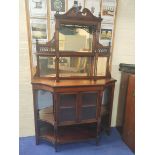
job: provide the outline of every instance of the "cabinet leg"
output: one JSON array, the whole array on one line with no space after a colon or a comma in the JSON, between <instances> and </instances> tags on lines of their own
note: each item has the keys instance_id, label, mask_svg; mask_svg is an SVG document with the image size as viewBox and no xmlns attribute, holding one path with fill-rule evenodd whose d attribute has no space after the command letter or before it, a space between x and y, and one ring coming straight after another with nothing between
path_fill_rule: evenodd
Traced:
<instances>
[{"instance_id":1,"label":"cabinet leg","mask_svg":"<svg viewBox=\"0 0 155 155\"><path fill-rule=\"evenodd\" d=\"M96 142L96 146L100 145L99 144L100 133L100 129L101 127L99 122L101 121L99 121L97 124L97 129Z\"/></svg>"},{"instance_id":2,"label":"cabinet leg","mask_svg":"<svg viewBox=\"0 0 155 155\"><path fill-rule=\"evenodd\" d=\"M99 144L99 136L97 136L96 139L96 146L100 145Z\"/></svg>"},{"instance_id":3,"label":"cabinet leg","mask_svg":"<svg viewBox=\"0 0 155 155\"><path fill-rule=\"evenodd\" d=\"M107 129L105 130L107 131L105 131L108 136L112 135L111 134L111 129L109 128Z\"/></svg>"},{"instance_id":4,"label":"cabinet leg","mask_svg":"<svg viewBox=\"0 0 155 155\"><path fill-rule=\"evenodd\" d=\"M58 152L58 147L56 142L54 145L55 152Z\"/></svg>"},{"instance_id":5,"label":"cabinet leg","mask_svg":"<svg viewBox=\"0 0 155 155\"><path fill-rule=\"evenodd\" d=\"M38 91L37 90L33 90L33 101L34 111L34 115L35 129L35 135L36 145L40 144L39 143L39 125L38 121L39 115L37 107L38 103Z\"/></svg>"},{"instance_id":6,"label":"cabinet leg","mask_svg":"<svg viewBox=\"0 0 155 155\"><path fill-rule=\"evenodd\" d=\"M36 145L39 145L39 139L36 135L36 139L35 137L36 141Z\"/></svg>"},{"instance_id":7,"label":"cabinet leg","mask_svg":"<svg viewBox=\"0 0 155 155\"><path fill-rule=\"evenodd\" d=\"M58 152L58 146L56 145L58 145L57 141L58 133L58 128L56 124L54 127L54 130L55 142L54 144L55 152Z\"/></svg>"},{"instance_id":8,"label":"cabinet leg","mask_svg":"<svg viewBox=\"0 0 155 155\"><path fill-rule=\"evenodd\" d=\"M114 89L115 85L113 85L108 88L109 90L108 101L109 99L109 113L110 113L108 117L109 117L108 120L108 125L105 131L106 131L107 135L109 136L111 133L111 119L112 113L113 103L114 93Z\"/></svg>"}]
</instances>

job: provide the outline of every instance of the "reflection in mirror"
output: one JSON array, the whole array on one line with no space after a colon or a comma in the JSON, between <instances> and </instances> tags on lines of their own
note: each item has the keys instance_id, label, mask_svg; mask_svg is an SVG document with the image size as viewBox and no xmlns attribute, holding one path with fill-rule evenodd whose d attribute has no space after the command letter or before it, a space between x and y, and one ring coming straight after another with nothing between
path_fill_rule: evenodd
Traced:
<instances>
[{"instance_id":1,"label":"reflection in mirror","mask_svg":"<svg viewBox=\"0 0 155 155\"><path fill-rule=\"evenodd\" d=\"M64 77L79 76L90 76L91 65L89 64L91 64L90 61L91 58L89 57L61 57L59 61L59 71L60 71L59 73L60 77Z\"/></svg>"},{"instance_id":2,"label":"reflection in mirror","mask_svg":"<svg viewBox=\"0 0 155 155\"><path fill-rule=\"evenodd\" d=\"M35 54L33 54L32 57L32 74L34 77L37 71L37 58Z\"/></svg>"},{"instance_id":3,"label":"reflection in mirror","mask_svg":"<svg viewBox=\"0 0 155 155\"><path fill-rule=\"evenodd\" d=\"M97 76L106 76L106 69L107 57L98 57L97 66Z\"/></svg>"},{"instance_id":4,"label":"reflection in mirror","mask_svg":"<svg viewBox=\"0 0 155 155\"><path fill-rule=\"evenodd\" d=\"M40 76L43 77L55 77L56 76L55 63L55 57L39 57L39 62Z\"/></svg>"},{"instance_id":5,"label":"reflection in mirror","mask_svg":"<svg viewBox=\"0 0 155 155\"><path fill-rule=\"evenodd\" d=\"M61 23L59 31L59 51L70 51L87 52L91 52L92 50L92 44L93 38L92 31L92 27L75 25L62 25Z\"/></svg>"}]
</instances>

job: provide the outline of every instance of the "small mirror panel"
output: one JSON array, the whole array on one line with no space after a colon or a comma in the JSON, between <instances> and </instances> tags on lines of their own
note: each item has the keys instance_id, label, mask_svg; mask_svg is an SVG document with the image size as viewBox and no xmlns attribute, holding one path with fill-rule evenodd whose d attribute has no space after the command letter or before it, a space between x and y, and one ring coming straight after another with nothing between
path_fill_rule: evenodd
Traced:
<instances>
[{"instance_id":1,"label":"small mirror panel","mask_svg":"<svg viewBox=\"0 0 155 155\"><path fill-rule=\"evenodd\" d=\"M97 76L106 76L106 69L107 63L106 65L107 61L107 57L98 57L97 66Z\"/></svg>"},{"instance_id":2,"label":"small mirror panel","mask_svg":"<svg viewBox=\"0 0 155 155\"><path fill-rule=\"evenodd\" d=\"M39 60L39 66L40 76L43 77L55 77L56 76L55 61L55 57L41 57L40 55Z\"/></svg>"}]
</instances>

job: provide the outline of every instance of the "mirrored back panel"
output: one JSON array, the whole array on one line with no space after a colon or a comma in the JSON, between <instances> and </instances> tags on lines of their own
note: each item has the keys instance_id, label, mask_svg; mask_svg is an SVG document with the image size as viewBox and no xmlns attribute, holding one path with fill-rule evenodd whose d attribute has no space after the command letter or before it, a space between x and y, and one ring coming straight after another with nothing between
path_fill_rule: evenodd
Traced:
<instances>
[{"instance_id":1,"label":"mirrored back panel","mask_svg":"<svg viewBox=\"0 0 155 155\"><path fill-rule=\"evenodd\" d=\"M55 57L44 57L40 56L39 59L39 71L40 77L56 77L55 61Z\"/></svg>"},{"instance_id":2,"label":"mirrored back panel","mask_svg":"<svg viewBox=\"0 0 155 155\"><path fill-rule=\"evenodd\" d=\"M91 57L60 57L59 60L59 76L62 77L66 77L81 76L90 76L91 65L90 60L91 62Z\"/></svg>"},{"instance_id":3,"label":"mirrored back panel","mask_svg":"<svg viewBox=\"0 0 155 155\"><path fill-rule=\"evenodd\" d=\"M97 76L106 76L107 60L107 57L98 57L97 66Z\"/></svg>"},{"instance_id":4,"label":"mirrored back panel","mask_svg":"<svg viewBox=\"0 0 155 155\"><path fill-rule=\"evenodd\" d=\"M59 51L68 51L85 52L92 52L92 49L93 35L92 36L93 27L91 26L73 25L67 25L61 24L59 30Z\"/></svg>"}]
</instances>

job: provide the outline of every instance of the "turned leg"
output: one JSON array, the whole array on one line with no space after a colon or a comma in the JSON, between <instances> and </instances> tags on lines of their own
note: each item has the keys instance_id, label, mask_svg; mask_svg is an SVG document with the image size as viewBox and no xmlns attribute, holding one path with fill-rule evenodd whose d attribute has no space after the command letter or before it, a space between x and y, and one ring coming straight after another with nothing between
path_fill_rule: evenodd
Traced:
<instances>
[{"instance_id":1,"label":"turned leg","mask_svg":"<svg viewBox=\"0 0 155 155\"><path fill-rule=\"evenodd\" d=\"M58 148L57 143L54 144L55 152L58 152Z\"/></svg>"},{"instance_id":2,"label":"turned leg","mask_svg":"<svg viewBox=\"0 0 155 155\"><path fill-rule=\"evenodd\" d=\"M98 146L99 145L100 133L101 130L99 129L101 129L100 122L99 120L97 123L97 128L96 141L96 146Z\"/></svg>"},{"instance_id":3,"label":"turned leg","mask_svg":"<svg viewBox=\"0 0 155 155\"><path fill-rule=\"evenodd\" d=\"M111 129L109 128L107 129L105 130L107 131L105 131L108 136L110 136L111 132Z\"/></svg>"},{"instance_id":4,"label":"turned leg","mask_svg":"<svg viewBox=\"0 0 155 155\"><path fill-rule=\"evenodd\" d=\"M111 133L111 120L112 112L113 104L114 90L115 85L114 84L110 86L109 89L110 93L109 91L109 97L108 95L109 99L109 114L108 125L106 131L107 135L110 135Z\"/></svg>"},{"instance_id":5,"label":"turned leg","mask_svg":"<svg viewBox=\"0 0 155 155\"><path fill-rule=\"evenodd\" d=\"M55 140L54 144L55 152L58 152L58 145L57 141L58 137L58 129L57 125L54 125L54 134Z\"/></svg>"},{"instance_id":6,"label":"turned leg","mask_svg":"<svg viewBox=\"0 0 155 155\"><path fill-rule=\"evenodd\" d=\"M34 113L34 117L35 129L35 133L36 145L40 144L39 143L39 125L38 120L39 116L38 107L38 98L37 94L38 96L38 91L37 90L33 90L33 99Z\"/></svg>"}]
</instances>

